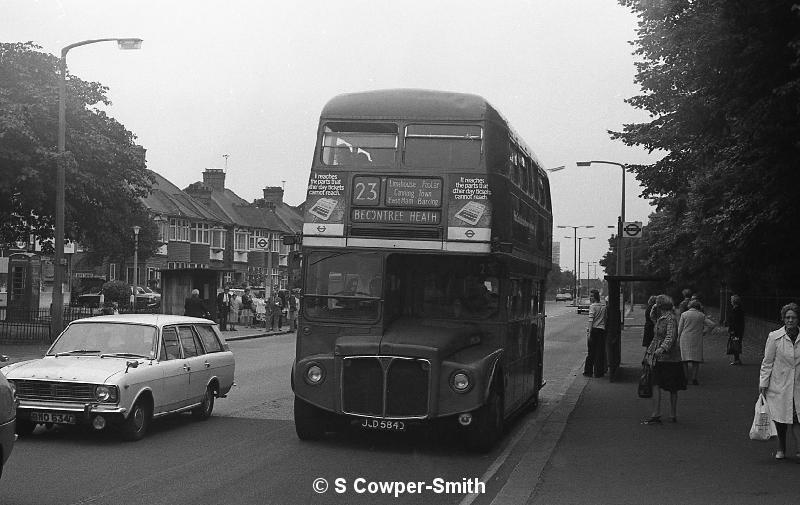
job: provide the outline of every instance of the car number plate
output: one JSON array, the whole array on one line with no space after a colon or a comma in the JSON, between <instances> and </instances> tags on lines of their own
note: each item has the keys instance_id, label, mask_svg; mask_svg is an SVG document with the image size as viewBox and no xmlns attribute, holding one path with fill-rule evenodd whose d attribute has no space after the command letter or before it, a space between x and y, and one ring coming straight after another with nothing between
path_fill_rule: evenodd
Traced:
<instances>
[{"instance_id":1,"label":"car number plate","mask_svg":"<svg viewBox=\"0 0 800 505\"><path fill-rule=\"evenodd\" d=\"M75 416L73 414L53 412L30 412L30 421L34 422L43 423L66 424L76 424Z\"/></svg>"},{"instance_id":2,"label":"car number plate","mask_svg":"<svg viewBox=\"0 0 800 505\"><path fill-rule=\"evenodd\" d=\"M406 425L403 421L384 419L366 418L361 421L360 426L365 429L387 431L406 431Z\"/></svg>"}]
</instances>

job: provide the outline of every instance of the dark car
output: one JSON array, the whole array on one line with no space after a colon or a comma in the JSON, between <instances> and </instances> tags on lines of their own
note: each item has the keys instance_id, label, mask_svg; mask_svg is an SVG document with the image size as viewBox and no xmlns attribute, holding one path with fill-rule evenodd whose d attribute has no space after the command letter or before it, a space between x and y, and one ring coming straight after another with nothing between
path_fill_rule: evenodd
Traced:
<instances>
[{"instance_id":1,"label":"dark car","mask_svg":"<svg viewBox=\"0 0 800 505\"><path fill-rule=\"evenodd\" d=\"M0 372L0 477L2 476L3 468L11 453L16 439L15 430L16 413L18 401L14 387L7 381L1 370ZM0 356L0 363L9 359L5 356Z\"/></svg>"}]
</instances>

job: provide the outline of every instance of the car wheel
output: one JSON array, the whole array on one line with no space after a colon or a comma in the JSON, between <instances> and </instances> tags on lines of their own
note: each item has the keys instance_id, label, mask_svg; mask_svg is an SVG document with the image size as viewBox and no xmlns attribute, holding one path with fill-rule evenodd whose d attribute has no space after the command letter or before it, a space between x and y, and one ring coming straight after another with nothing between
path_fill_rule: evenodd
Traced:
<instances>
[{"instance_id":1,"label":"car wheel","mask_svg":"<svg viewBox=\"0 0 800 505\"><path fill-rule=\"evenodd\" d=\"M139 399L133 406L130 414L126 420L122 423L122 434L124 440L131 441L137 441L142 439L145 435L151 419L152 409L149 403L144 399Z\"/></svg>"},{"instance_id":2,"label":"car wheel","mask_svg":"<svg viewBox=\"0 0 800 505\"><path fill-rule=\"evenodd\" d=\"M37 424L28 420L24 420L16 419L16 433L21 437L30 436L34 430Z\"/></svg>"},{"instance_id":3,"label":"car wheel","mask_svg":"<svg viewBox=\"0 0 800 505\"><path fill-rule=\"evenodd\" d=\"M468 446L473 450L478 452L485 453L492 449L496 443L501 438L503 431L503 399L494 387L492 388L485 404L474 412L472 423L466 427L466 441Z\"/></svg>"},{"instance_id":4,"label":"car wheel","mask_svg":"<svg viewBox=\"0 0 800 505\"><path fill-rule=\"evenodd\" d=\"M319 440L324 436L326 419L324 411L314 406L295 396L294 405L294 417L295 427L297 435L300 440Z\"/></svg>"},{"instance_id":5,"label":"car wheel","mask_svg":"<svg viewBox=\"0 0 800 505\"><path fill-rule=\"evenodd\" d=\"M207 420L211 415L214 407L215 397L215 393L213 387L209 385L204 394L201 405L192 410L192 415L199 420Z\"/></svg>"}]
</instances>

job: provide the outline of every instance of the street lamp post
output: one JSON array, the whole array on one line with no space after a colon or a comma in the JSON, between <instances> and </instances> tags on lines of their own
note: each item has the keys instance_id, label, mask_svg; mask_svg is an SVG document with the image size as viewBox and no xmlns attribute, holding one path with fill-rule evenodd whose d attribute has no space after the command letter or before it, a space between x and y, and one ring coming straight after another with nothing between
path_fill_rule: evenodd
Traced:
<instances>
[{"instance_id":1,"label":"street lamp post","mask_svg":"<svg viewBox=\"0 0 800 505\"><path fill-rule=\"evenodd\" d=\"M51 335L56 336L63 327L63 303L64 257L65 201L65 160L66 110L65 100L66 92L66 58L68 51L76 47L101 42L116 41L120 49L140 49L142 39L134 38L104 38L87 40L68 45L61 49L60 68L60 76L58 90L58 156L57 165L55 222L54 239L54 281L51 310Z\"/></svg>"},{"instance_id":2,"label":"street lamp post","mask_svg":"<svg viewBox=\"0 0 800 505\"><path fill-rule=\"evenodd\" d=\"M133 291L132 310L134 314L136 311L136 306L135 304L136 300L135 296L139 285L138 276L138 241L139 233L141 228L138 226L133 226L133 229L135 238L133 278Z\"/></svg>"},{"instance_id":3,"label":"street lamp post","mask_svg":"<svg viewBox=\"0 0 800 505\"><path fill-rule=\"evenodd\" d=\"M573 238L574 242L574 246L573 250L574 254L574 265L573 274L574 278L573 297L573 303L577 303L577 253L578 249L577 238L577 228L594 228L594 225L581 225L577 226L567 225L558 225L557 228L562 228L564 229L569 228L573 229L573 237L564 237L567 238Z\"/></svg>"},{"instance_id":4,"label":"street lamp post","mask_svg":"<svg viewBox=\"0 0 800 505\"><path fill-rule=\"evenodd\" d=\"M593 164L608 164L618 166L622 169L621 202L621 210L617 226L617 246L616 269L616 275L623 275L622 250L622 229L625 218L625 173L628 165L615 162L593 160L591 161L582 161L576 162L576 165L580 167L587 167Z\"/></svg>"},{"instance_id":5,"label":"street lamp post","mask_svg":"<svg viewBox=\"0 0 800 505\"><path fill-rule=\"evenodd\" d=\"M591 237L579 237L577 238L578 242L578 255L577 264L580 265L580 258L581 240L585 239L589 240L593 239L597 238L593 236ZM588 270L588 265L587 268ZM580 279L580 274L579 277Z\"/></svg>"}]
</instances>

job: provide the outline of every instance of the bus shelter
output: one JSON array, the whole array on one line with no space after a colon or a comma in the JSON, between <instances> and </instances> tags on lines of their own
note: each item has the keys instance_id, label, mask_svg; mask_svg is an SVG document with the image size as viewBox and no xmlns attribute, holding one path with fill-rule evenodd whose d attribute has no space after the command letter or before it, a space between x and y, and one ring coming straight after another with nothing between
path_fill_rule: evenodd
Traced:
<instances>
[{"instance_id":1,"label":"bus shelter","mask_svg":"<svg viewBox=\"0 0 800 505\"><path fill-rule=\"evenodd\" d=\"M609 376L609 380L613 382L621 361L621 333L623 326L623 322L620 303L622 283L642 281L647 282L663 282L669 279L665 277L660 277L640 275L606 275L605 278L608 284L608 313L606 325L606 356Z\"/></svg>"},{"instance_id":2,"label":"bus shelter","mask_svg":"<svg viewBox=\"0 0 800 505\"><path fill-rule=\"evenodd\" d=\"M162 293L161 305L163 314L183 315L186 298L190 296L192 289L199 289L199 296L207 310L216 321L217 317L216 302L217 288L222 286L225 274L230 274L233 270L202 268L187 268L183 269L161 269Z\"/></svg>"}]
</instances>

